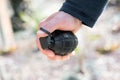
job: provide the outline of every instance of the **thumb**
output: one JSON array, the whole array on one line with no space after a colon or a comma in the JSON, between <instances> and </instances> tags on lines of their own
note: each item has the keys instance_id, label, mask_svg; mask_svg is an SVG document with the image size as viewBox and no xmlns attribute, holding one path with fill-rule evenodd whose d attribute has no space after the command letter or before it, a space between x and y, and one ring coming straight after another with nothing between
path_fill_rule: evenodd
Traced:
<instances>
[{"instance_id":1,"label":"thumb","mask_svg":"<svg viewBox=\"0 0 120 80\"><path fill-rule=\"evenodd\" d=\"M40 23L40 28L42 28L48 32L50 33L54 32L57 28L57 26L54 21L46 22L47 21ZM37 36L40 37L45 37L49 35L44 31L39 29L37 33Z\"/></svg>"}]
</instances>

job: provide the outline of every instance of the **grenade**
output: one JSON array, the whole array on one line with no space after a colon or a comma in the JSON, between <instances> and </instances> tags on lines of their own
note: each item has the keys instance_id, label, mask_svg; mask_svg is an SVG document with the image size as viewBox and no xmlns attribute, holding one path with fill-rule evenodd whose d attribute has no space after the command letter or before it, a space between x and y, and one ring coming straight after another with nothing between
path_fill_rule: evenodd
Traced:
<instances>
[{"instance_id":1,"label":"grenade","mask_svg":"<svg viewBox=\"0 0 120 80\"><path fill-rule=\"evenodd\" d=\"M72 52L77 46L78 44L78 40L76 36L70 31L65 31L57 30L52 33L50 33L44 29L43 28L39 29L41 30L48 34L48 36L47 37L43 37L39 39L41 44L41 46L43 49L47 49L51 50L57 55L63 56L68 54Z\"/></svg>"}]
</instances>

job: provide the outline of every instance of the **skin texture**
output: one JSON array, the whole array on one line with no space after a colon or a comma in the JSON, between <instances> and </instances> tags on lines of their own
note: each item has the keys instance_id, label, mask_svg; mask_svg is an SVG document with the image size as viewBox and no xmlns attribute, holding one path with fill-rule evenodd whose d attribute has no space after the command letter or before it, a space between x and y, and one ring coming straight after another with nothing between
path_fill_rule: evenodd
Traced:
<instances>
[{"instance_id":1,"label":"skin texture","mask_svg":"<svg viewBox=\"0 0 120 80\"><path fill-rule=\"evenodd\" d=\"M56 30L73 31L72 32L74 33L78 31L81 27L82 26L82 22L76 18L62 11L58 12L57 12L53 14L43 21L41 23L40 21L39 28L41 27L45 29L51 33L55 31ZM41 52L42 53L46 55L49 59L54 60L65 60L70 58L73 54L71 53L65 56L60 56L53 54L55 53L50 50L43 50L41 47L41 45L39 41L39 38L42 37L49 36L47 34L40 30L38 30L37 35L37 37L36 42L38 47Z\"/></svg>"}]
</instances>

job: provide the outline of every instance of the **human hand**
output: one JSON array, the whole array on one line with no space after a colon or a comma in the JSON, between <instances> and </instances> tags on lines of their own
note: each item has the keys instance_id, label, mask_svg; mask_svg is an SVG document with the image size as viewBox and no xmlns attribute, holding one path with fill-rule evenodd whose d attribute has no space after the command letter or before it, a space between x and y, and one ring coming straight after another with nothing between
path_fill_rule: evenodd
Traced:
<instances>
[{"instance_id":1,"label":"human hand","mask_svg":"<svg viewBox=\"0 0 120 80\"><path fill-rule=\"evenodd\" d=\"M55 31L56 30L73 31L72 32L74 33L79 30L82 24L82 22L76 18L70 15L69 14L62 11L58 12L57 12L52 15L46 19L42 22L40 23L39 28L40 29L41 27L50 32L51 33ZM41 47L41 45L39 39L41 37L45 37L49 35L43 32L44 31L38 30L37 35L37 42L36 40L37 44L37 45L40 51L44 54L50 59L55 60L64 60L70 58L70 56L74 55L71 53L65 56L54 55L56 54L52 51L50 50L43 50Z\"/></svg>"}]
</instances>

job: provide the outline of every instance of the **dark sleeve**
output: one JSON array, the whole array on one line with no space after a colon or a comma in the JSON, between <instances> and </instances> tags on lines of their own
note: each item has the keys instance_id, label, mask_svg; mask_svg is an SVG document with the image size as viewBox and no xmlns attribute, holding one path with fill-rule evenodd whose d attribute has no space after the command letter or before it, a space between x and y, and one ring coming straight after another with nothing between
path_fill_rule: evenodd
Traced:
<instances>
[{"instance_id":1,"label":"dark sleeve","mask_svg":"<svg viewBox=\"0 0 120 80\"><path fill-rule=\"evenodd\" d=\"M98 18L102 12L105 6L108 1L109 0L66 0L66 2L65 2L60 10L61 11L63 11L70 14L75 17L82 21L82 23L90 27L93 27Z\"/></svg>"}]
</instances>

